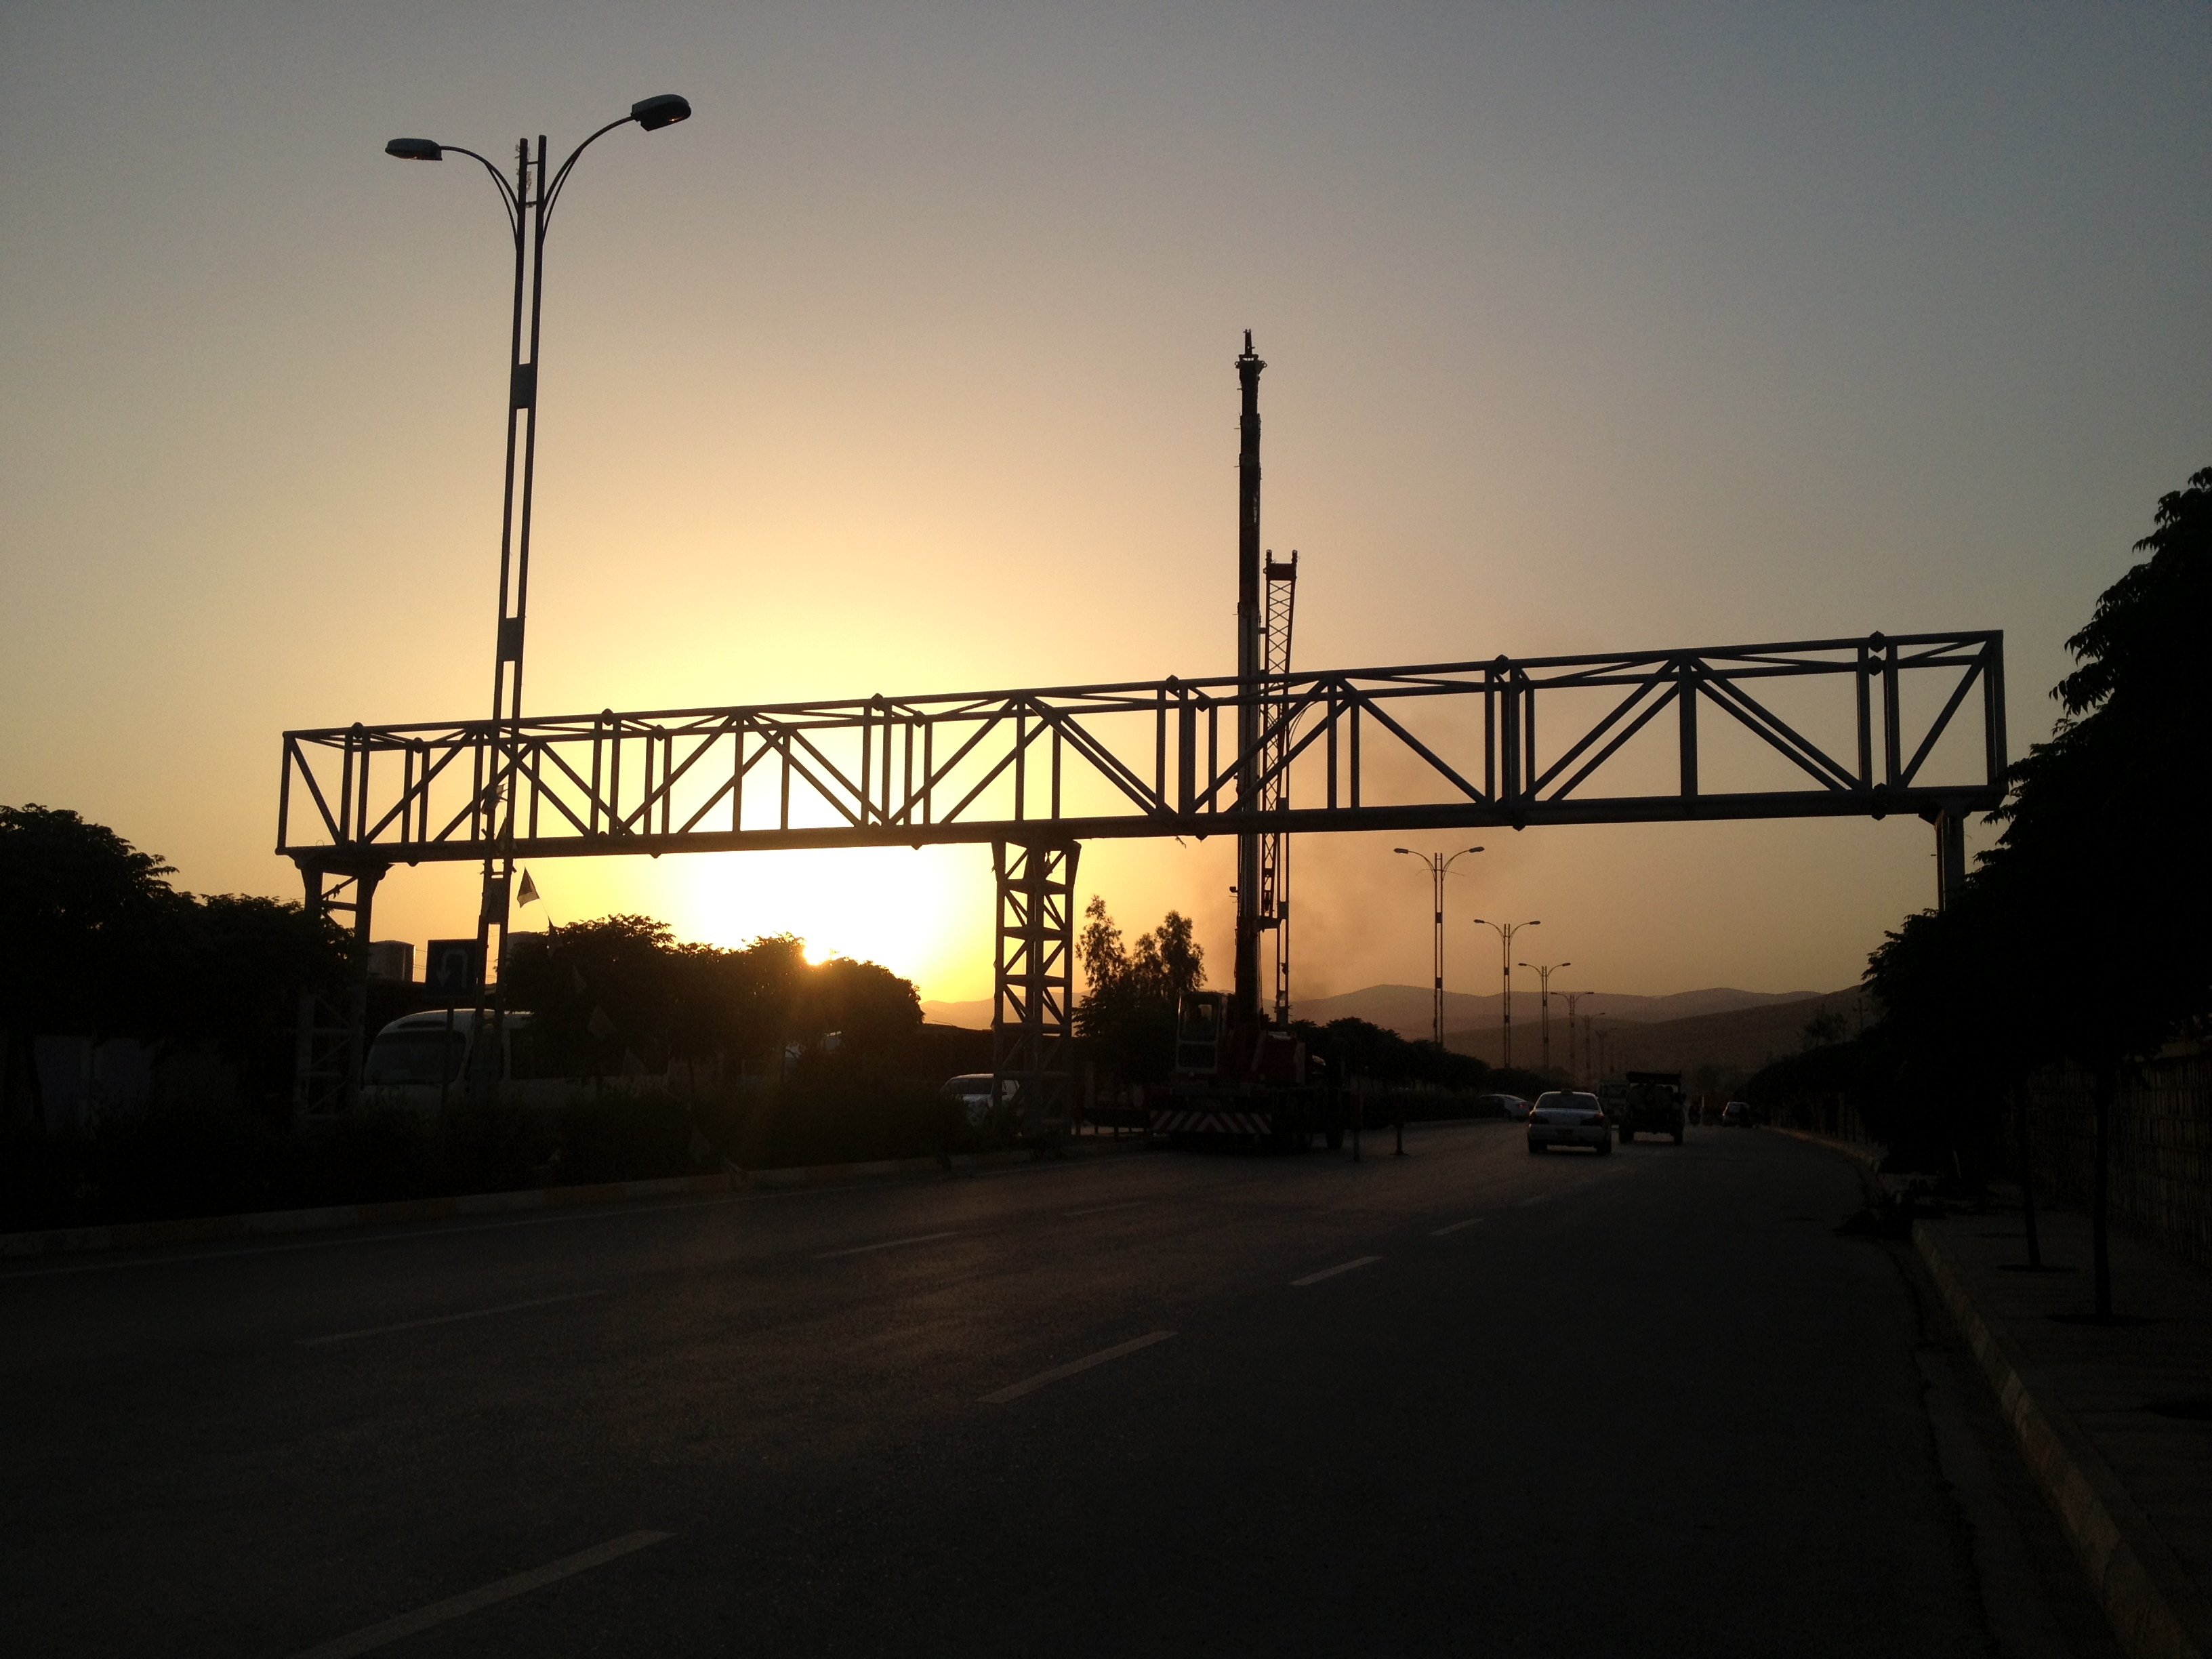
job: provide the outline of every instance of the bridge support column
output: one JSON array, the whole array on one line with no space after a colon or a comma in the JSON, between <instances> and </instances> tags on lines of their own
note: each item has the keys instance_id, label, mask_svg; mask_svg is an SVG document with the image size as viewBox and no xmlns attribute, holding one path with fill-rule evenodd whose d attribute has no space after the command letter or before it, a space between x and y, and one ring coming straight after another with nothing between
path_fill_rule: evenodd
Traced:
<instances>
[{"instance_id":1,"label":"bridge support column","mask_svg":"<svg viewBox=\"0 0 2212 1659\"><path fill-rule=\"evenodd\" d=\"M994 1095L1003 1095L1006 1080L1015 1081L1023 1134L1032 1140L1065 1131L1071 1120L1073 1078L1073 1030L1075 886L1080 847L1030 845L1001 842L994 844L996 902L994 1004L993 1030Z\"/></svg>"},{"instance_id":2,"label":"bridge support column","mask_svg":"<svg viewBox=\"0 0 2212 1659\"><path fill-rule=\"evenodd\" d=\"M1935 828L1936 845L1937 896L1936 908L1939 912L1948 909L1959 895L1966 873L1964 834L1966 812L1955 805L1946 805L1929 816L1929 820Z\"/></svg>"},{"instance_id":3,"label":"bridge support column","mask_svg":"<svg viewBox=\"0 0 2212 1659\"><path fill-rule=\"evenodd\" d=\"M304 907L310 915L343 923L352 938L345 992L336 1004L309 988L301 991L295 1036L294 1099L295 1116L342 1109L358 1100L365 1060L368 963L374 896L386 869L381 865L349 874L303 866Z\"/></svg>"}]
</instances>

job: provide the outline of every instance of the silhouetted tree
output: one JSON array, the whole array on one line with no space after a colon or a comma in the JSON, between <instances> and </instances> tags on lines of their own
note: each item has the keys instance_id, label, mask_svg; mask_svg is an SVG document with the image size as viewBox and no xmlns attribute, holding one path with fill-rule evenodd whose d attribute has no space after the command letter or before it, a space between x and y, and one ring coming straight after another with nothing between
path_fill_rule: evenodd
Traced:
<instances>
[{"instance_id":1,"label":"silhouetted tree","mask_svg":"<svg viewBox=\"0 0 2212 1659\"><path fill-rule=\"evenodd\" d=\"M296 904L240 895L196 899L169 886L172 866L76 812L33 805L0 808L0 1025L6 1036L0 1063L0 1119L44 1115L30 1044L37 1035L68 1035L94 1041L130 1036L169 1049L210 1043L231 1067L247 1103L276 1109L288 1091L297 995L302 988L332 988L341 979L347 951L342 934Z\"/></svg>"},{"instance_id":2,"label":"silhouetted tree","mask_svg":"<svg viewBox=\"0 0 2212 1659\"><path fill-rule=\"evenodd\" d=\"M745 1066L773 1061L789 1041L813 1045L830 1030L840 1031L845 1047L871 1065L902 1063L921 1024L918 994L911 982L876 964L841 958L814 966L805 963L804 942L788 934L762 937L738 951L676 941L667 924L642 915L620 915L551 928L509 956L511 1005L533 1012L541 1067L559 1075L617 1075L630 1062L659 1072L672 1060L704 1060L718 1057Z\"/></svg>"},{"instance_id":3,"label":"silhouetted tree","mask_svg":"<svg viewBox=\"0 0 2212 1659\"><path fill-rule=\"evenodd\" d=\"M2098 1167L2093 1188L2099 1311L2110 1312L2103 1219L2111 1106L2121 1068L2212 1008L2212 878L2202 853L2212 793L2212 685L2201 663L2212 617L2212 468L2160 501L2154 532L2136 546L2150 556L2104 592L2088 623L2066 642L2079 665L2053 690L2063 712L2052 737L2014 766L1997 820L2004 830L1947 911L1912 918L1871 957L1868 979L1884 1011L1876 1033L1900 1098L1924 1112L1944 1097L1982 1100L1984 1112L2032 1066L2063 1057L2096 1077ZM2094 937L2098 958L2128 963L2128 974L2084 972L2078 941Z\"/></svg>"},{"instance_id":4,"label":"silhouetted tree","mask_svg":"<svg viewBox=\"0 0 2212 1659\"><path fill-rule=\"evenodd\" d=\"M1076 943L1085 988L1073 1015L1076 1030L1105 1073L1130 1082L1164 1080L1172 1068L1176 1006L1182 994L1205 985L1203 954L1189 920L1171 909L1158 927L1127 946L1100 897L1095 895L1085 909L1086 923Z\"/></svg>"}]
</instances>

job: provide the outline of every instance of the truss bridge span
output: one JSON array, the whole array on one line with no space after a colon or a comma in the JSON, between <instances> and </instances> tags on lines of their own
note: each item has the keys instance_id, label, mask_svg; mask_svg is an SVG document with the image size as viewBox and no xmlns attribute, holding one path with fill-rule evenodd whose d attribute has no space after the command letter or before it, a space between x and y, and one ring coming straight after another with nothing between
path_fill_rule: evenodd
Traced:
<instances>
[{"instance_id":1,"label":"truss bridge span","mask_svg":"<svg viewBox=\"0 0 2212 1659\"><path fill-rule=\"evenodd\" d=\"M1296 673L722 708L300 730L284 734L276 849L308 872L365 874L426 861L966 842L1064 845L1099 838L1837 816L1957 817L1997 803L2006 768L2001 633L1970 631ZM1249 704L1253 738L1240 750L1238 714ZM1297 775L1294 799L1275 787Z\"/></svg>"}]
</instances>

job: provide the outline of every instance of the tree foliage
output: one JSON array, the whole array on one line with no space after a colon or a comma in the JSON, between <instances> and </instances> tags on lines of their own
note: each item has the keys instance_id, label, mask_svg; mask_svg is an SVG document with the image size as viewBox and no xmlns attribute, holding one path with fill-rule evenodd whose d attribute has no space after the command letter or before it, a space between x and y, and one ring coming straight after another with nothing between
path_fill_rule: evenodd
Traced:
<instances>
[{"instance_id":1,"label":"tree foliage","mask_svg":"<svg viewBox=\"0 0 2212 1659\"><path fill-rule=\"evenodd\" d=\"M274 1108L287 1091L298 995L302 989L332 990L343 977L347 950L342 933L295 904L250 896L192 896L169 885L172 866L74 811L30 805L0 807L0 1024L7 1036L6 1090L36 1092L28 1042L37 1036L138 1038L164 1050L210 1045L231 1067L248 1103Z\"/></svg>"},{"instance_id":2,"label":"tree foliage","mask_svg":"<svg viewBox=\"0 0 2212 1659\"><path fill-rule=\"evenodd\" d=\"M1107 1075L1130 1082L1164 1081L1172 1067L1177 1002L1182 994L1205 985L1204 954L1189 919L1171 909L1158 927L1127 945L1099 896L1093 896L1085 910L1086 922L1076 943L1085 988L1073 1014L1076 1030Z\"/></svg>"},{"instance_id":3,"label":"tree foliage","mask_svg":"<svg viewBox=\"0 0 2212 1659\"><path fill-rule=\"evenodd\" d=\"M787 934L763 937L736 951L677 941L667 924L646 916L621 914L519 937L509 959L510 1003L533 1012L541 1067L561 1075L612 1075L637 1066L659 1073L673 1059L763 1066L791 1042L815 1048L832 1031L839 1034L841 1050L864 1060L890 1063L903 1058L921 1026L918 994L911 982L877 964L840 958L810 965L802 940Z\"/></svg>"},{"instance_id":4,"label":"tree foliage","mask_svg":"<svg viewBox=\"0 0 2212 1659\"><path fill-rule=\"evenodd\" d=\"M2212 684L2200 660L2212 617L2212 468L2159 501L2154 531L2136 546L2148 556L2100 595L2088 623L2066 641L2078 666L2052 690L2063 712L2052 736L2013 767L1997 821L2003 830L1947 909L1911 917L1871 956L1867 979L1884 1012L1869 1046L1878 1088L1914 1111L1954 1118L1960 1134L1997 1109L2002 1092L2034 1066L2065 1059L2101 1073L2150 1051L2212 1007L2212 881L2203 853L2212 793Z\"/></svg>"}]
</instances>

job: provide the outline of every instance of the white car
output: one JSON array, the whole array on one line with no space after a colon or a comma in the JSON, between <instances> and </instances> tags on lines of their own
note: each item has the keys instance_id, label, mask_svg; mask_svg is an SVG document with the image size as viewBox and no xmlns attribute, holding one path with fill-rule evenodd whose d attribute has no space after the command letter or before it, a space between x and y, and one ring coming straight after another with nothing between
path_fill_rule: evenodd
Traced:
<instances>
[{"instance_id":1,"label":"white car","mask_svg":"<svg viewBox=\"0 0 2212 1659\"><path fill-rule=\"evenodd\" d=\"M1597 1096L1582 1091L1547 1091L1538 1098L1528 1116L1528 1146L1531 1154L1539 1154L1555 1146L1586 1146L1600 1155L1609 1154L1613 1147L1612 1127Z\"/></svg>"},{"instance_id":2,"label":"white car","mask_svg":"<svg viewBox=\"0 0 2212 1659\"><path fill-rule=\"evenodd\" d=\"M987 1126L993 1115L993 1074L989 1073L961 1074L945 1081L940 1092L960 1102L969 1126L979 1128ZM1001 1099L1011 1102L1018 1091L1018 1080L1009 1078L1004 1081Z\"/></svg>"}]
</instances>

